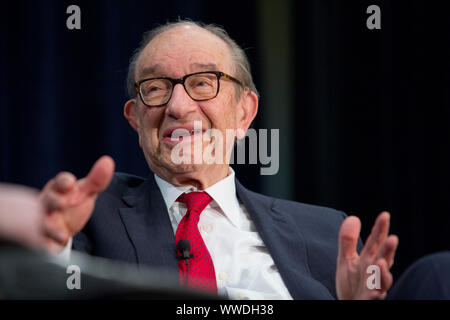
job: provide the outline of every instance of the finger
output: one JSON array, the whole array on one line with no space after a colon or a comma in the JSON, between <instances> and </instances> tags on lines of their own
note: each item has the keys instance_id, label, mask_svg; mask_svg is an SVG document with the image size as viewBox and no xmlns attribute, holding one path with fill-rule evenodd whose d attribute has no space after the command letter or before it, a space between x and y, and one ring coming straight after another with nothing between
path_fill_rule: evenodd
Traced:
<instances>
[{"instance_id":1,"label":"finger","mask_svg":"<svg viewBox=\"0 0 450 320\"><path fill-rule=\"evenodd\" d=\"M387 294L387 292L382 292L378 290L374 290L370 292L367 299L370 300L384 300L386 298Z\"/></svg>"},{"instance_id":2,"label":"finger","mask_svg":"<svg viewBox=\"0 0 450 320\"><path fill-rule=\"evenodd\" d=\"M80 180L80 190L89 195L95 194L100 192L104 190L110 182L112 178L114 171L115 164L112 158L108 156L104 156L99 159L95 163L89 173L84 179Z\"/></svg>"},{"instance_id":3,"label":"finger","mask_svg":"<svg viewBox=\"0 0 450 320\"><path fill-rule=\"evenodd\" d=\"M53 191L47 191L44 195L43 193L41 199L40 197L41 202L47 213L60 210L64 207L63 206L62 196Z\"/></svg>"},{"instance_id":4,"label":"finger","mask_svg":"<svg viewBox=\"0 0 450 320\"><path fill-rule=\"evenodd\" d=\"M76 180L75 176L69 172L60 172L52 179L47 182L43 188L42 189L40 194L45 193L51 190L60 192L64 192L69 186L70 188L70 181L73 180L77 181Z\"/></svg>"},{"instance_id":5,"label":"finger","mask_svg":"<svg viewBox=\"0 0 450 320\"><path fill-rule=\"evenodd\" d=\"M39 199L42 204L48 213L50 211L60 210L63 207L61 195L66 194L71 191L76 185L76 178L71 173L67 172L61 172L54 178L47 182L42 190L39 195Z\"/></svg>"},{"instance_id":6,"label":"finger","mask_svg":"<svg viewBox=\"0 0 450 320\"><path fill-rule=\"evenodd\" d=\"M44 237L45 249L49 252L56 255L64 248L64 245L56 242L52 239L47 237Z\"/></svg>"},{"instance_id":7,"label":"finger","mask_svg":"<svg viewBox=\"0 0 450 320\"><path fill-rule=\"evenodd\" d=\"M361 252L361 257L369 261L375 259L381 247L384 243L388 235L389 230L390 218L390 214L387 212L382 212L377 218L370 234Z\"/></svg>"},{"instance_id":8,"label":"finger","mask_svg":"<svg viewBox=\"0 0 450 320\"><path fill-rule=\"evenodd\" d=\"M53 215L45 217L42 232L45 237L49 238L54 241L59 245L63 245L69 240L69 235L65 226L63 216L59 215Z\"/></svg>"},{"instance_id":9,"label":"finger","mask_svg":"<svg viewBox=\"0 0 450 320\"><path fill-rule=\"evenodd\" d=\"M390 270L394 262L395 253L398 246L398 237L395 235L390 235L386 240L379 253L378 258L384 258L386 261Z\"/></svg>"},{"instance_id":10,"label":"finger","mask_svg":"<svg viewBox=\"0 0 450 320\"><path fill-rule=\"evenodd\" d=\"M392 286L393 280L392 274L390 273L389 268L385 259L381 258L376 260L376 263L373 265L378 267L378 270L371 277L375 276L375 278L366 280L367 286L367 298L372 300L377 299L385 299L387 294L388 289ZM369 286L369 281L375 281L373 284L373 282L370 284L376 286Z\"/></svg>"},{"instance_id":11,"label":"finger","mask_svg":"<svg viewBox=\"0 0 450 320\"><path fill-rule=\"evenodd\" d=\"M49 228L45 228L43 233L45 237L46 237L52 240L58 244L59 245L65 245L69 237L68 237L67 233L62 230L53 229Z\"/></svg>"},{"instance_id":12,"label":"finger","mask_svg":"<svg viewBox=\"0 0 450 320\"><path fill-rule=\"evenodd\" d=\"M361 228L361 223L358 217L354 216L348 216L343 222L340 228L338 242L339 240L338 257L338 263L342 263L346 260L352 259L358 256L357 251L357 245Z\"/></svg>"},{"instance_id":13,"label":"finger","mask_svg":"<svg viewBox=\"0 0 450 320\"><path fill-rule=\"evenodd\" d=\"M380 269L381 285L381 292L386 292L389 290L393 283L393 277L390 271L389 272L389 267L387 262L385 259L381 258L379 259L378 259L376 264L378 265Z\"/></svg>"},{"instance_id":14,"label":"finger","mask_svg":"<svg viewBox=\"0 0 450 320\"><path fill-rule=\"evenodd\" d=\"M75 176L72 173L68 172L60 172L54 179L53 187L52 189L56 191L61 193L65 193L71 190L72 190L75 185L77 180Z\"/></svg>"}]
</instances>

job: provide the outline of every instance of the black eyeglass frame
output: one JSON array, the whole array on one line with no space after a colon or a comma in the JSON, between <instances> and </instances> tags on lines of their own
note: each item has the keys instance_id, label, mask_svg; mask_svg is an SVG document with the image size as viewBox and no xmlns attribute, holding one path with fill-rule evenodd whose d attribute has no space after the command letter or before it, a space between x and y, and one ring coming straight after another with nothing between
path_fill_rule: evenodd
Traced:
<instances>
[{"instance_id":1,"label":"black eyeglass frame","mask_svg":"<svg viewBox=\"0 0 450 320\"><path fill-rule=\"evenodd\" d=\"M166 105L170 100L173 93L174 88L176 84L182 84L185 91L189 96L189 97L195 101L204 101L214 99L218 94L220 90L220 78L222 77L230 80L238 84L243 87L245 86L242 83L242 82L230 75L220 71L203 71L201 72L197 72L185 75L181 78L175 79L168 77L160 77L148 78L135 82L135 88L141 100L146 106L151 107L158 107ZM205 99L194 99L189 93L185 86L185 81L188 77L199 74L206 74L204 73L216 75L218 83L216 93L213 97ZM161 104L155 105L150 105L145 102L142 95L141 90L141 86L144 82L152 80L159 80L164 79L170 81L172 85L171 92L166 102Z\"/></svg>"}]
</instances>

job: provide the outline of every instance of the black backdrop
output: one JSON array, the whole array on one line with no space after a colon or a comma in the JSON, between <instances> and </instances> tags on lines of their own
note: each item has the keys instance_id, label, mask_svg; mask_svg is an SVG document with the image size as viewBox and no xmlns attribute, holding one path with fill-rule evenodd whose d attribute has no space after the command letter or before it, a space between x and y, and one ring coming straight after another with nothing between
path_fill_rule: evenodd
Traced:
<instances>
[{"instance_id":1,"label":"black backdrop","mask_svg":"<svg viewBox=\"0 0 450 320\"><path fill-rule=\"evenodd\" d=\"M450 250L450 206L449 202L450 164L450 73L449 62L450 7L439 1L309 1L287 1L292 41L289 47L293 58L291 64L292 103L286 123L277 123L269 128L280 128L280 138L292 151L292 167L284 168L295 182L289 186L291 200L330 206L360 217L363 223L362 235L365 239L377 214L383 209L392 213L392 231L400 236L400 242L394 272L396 277L419 256L440 250ZM0 53L0 181L24 184L40 188L59 171L68 170L81 178L100 155L109 154L115 159L117 170L147 176L148 169L138 146L136 135L122 116L122 105L126 101L125 79L129 59L143 32L161 23L180 17L223 25L232 37L245 48L250 58L257 87L261 89L260 112L254 124L256 129L268 122L264 111L273 107L265 104L262 82L262 69L260 1L238 1L214 2L205 0L191 1L81 1L32 0L2 2L0 17L1 48ZM274 177L260 176L258 165L234 166L241 181L255 191L262 191L264 186L272 183ZM380 5L382 15L382 30L368 30L366 8L372 4ZM71 3L81 7L81 30L68 30L66 9ZM283 134L283 125L294 127L293 131Z\"/></svg>"}]
</instances>

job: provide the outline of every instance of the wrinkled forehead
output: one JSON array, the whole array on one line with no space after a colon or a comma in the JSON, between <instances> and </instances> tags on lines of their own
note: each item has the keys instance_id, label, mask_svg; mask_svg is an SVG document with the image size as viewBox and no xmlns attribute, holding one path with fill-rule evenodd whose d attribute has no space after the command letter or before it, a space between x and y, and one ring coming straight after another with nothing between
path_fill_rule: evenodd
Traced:
<instances>
[{"instance_id":1,"label":"wrinkled forehead","mask_svg":"<svg viewBox=\"0 0 450 320\"><path fill-rule=\"evenodd\" d=\"M201 71L222 71L226 73L233 73L233 66L229 47L222 39L210 32L200 27L187 25L188 26L178 26L164 32L153 39L144 49L139 57L136 67L136 80L152 77L165 76L176 78L184 76L186 74Z\"/></svg>"}]
</instances>

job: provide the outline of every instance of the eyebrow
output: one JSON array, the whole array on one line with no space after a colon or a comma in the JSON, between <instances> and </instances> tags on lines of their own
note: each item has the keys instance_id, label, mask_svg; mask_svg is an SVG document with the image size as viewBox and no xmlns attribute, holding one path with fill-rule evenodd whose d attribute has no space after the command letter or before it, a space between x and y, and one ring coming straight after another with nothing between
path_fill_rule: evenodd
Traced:
<instances>
[{"instance_id":1,"label":"eyebrow","mask_svg":"<svg viewBox=\"0 0 450 320\"><path fill-rule=\"evenodd\" d=\"M157 64L152 66L146 67L145 67L141 70L140 75L141 77L145 77L159 73L162 71L162 66L159 64Z\"/></svg>"},{"instance_id":2,"label":"eyebrow","mask_svg":"<svg viewBox=\"0 0 450 320\"><path fill-rule=\"evenodd\" d=\"M213 63L205 64L198 63L195 63L191 64L191 67L195 69L200 69L210 71L218 71L218 69L217 65Z\"/></svg>"},{"instance_id":3,"label":"eyebrow","mask_svg":"<svg viewBox=\"0 0 450 320\"><path fill-rule=\"evenodd\" d=\"M147 78L145 77L158 76L163 75L163 68L161 64L154 64L156 65L148 66L143 68L140 73L140 77ZM189 66L193 69L198 69L201 71L205 70L206 71L218 71L218 68L216 64L212 63L205 64L199 63L194 63Z\"/></svg>"}]
</instances>

